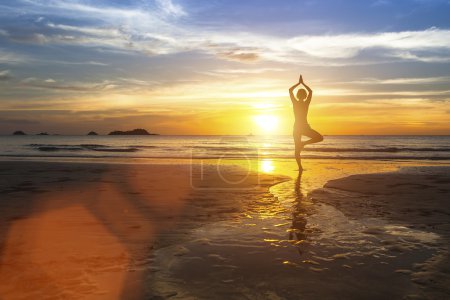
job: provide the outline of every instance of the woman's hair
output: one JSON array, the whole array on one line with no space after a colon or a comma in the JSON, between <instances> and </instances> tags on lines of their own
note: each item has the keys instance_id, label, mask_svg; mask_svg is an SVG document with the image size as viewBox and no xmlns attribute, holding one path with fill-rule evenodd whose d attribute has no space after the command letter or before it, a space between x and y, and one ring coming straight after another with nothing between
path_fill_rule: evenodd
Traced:
<instances>
[{"instance_id":1,"label":"woman's hair","mask_svg":"<svg viewBox=\"0 0 450 300\"><path fill-rule=\"evenodd\" d=\"M307 97L307 93L305 89L299 89L297 92L296 96L298 100L303 100Z\"/></svg>"}]
</instances>

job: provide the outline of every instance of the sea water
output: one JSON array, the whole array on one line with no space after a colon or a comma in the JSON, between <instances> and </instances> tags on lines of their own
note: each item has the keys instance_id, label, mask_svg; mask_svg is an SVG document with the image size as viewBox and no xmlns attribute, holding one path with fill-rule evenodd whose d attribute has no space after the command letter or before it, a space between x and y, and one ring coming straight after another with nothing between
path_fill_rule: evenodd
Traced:
<instances>
[{"instance_id":1,"label":"sea water","mask_svg":"<svg viewBox=\"0 0 450 300\"><path fill-rule=\"evenodd\" d=\"M0 156L4 159L22 157L42 157L97 158L227 158L293 158L294 146L292 137L288 135L266 136L168 136L161 135L141 136L96 136L27 135L23 136L0 136ZM315 159L408 159L419 160L450 160L450 136L325 136L324 141L320 143L306 146L302 153L302 158Z\"/></svg>"}]
</instances>

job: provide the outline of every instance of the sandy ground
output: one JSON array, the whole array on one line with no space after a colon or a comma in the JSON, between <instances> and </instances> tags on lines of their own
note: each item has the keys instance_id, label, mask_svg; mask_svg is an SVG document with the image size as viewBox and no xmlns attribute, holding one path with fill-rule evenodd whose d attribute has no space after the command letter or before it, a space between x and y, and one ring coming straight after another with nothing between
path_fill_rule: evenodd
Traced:
<instances>
[{"instance_id":1,"label":"sandy ground","mask_svg":"<svg viewBox=\"0 0 450 300\"><path fill-rule=\"evenodd\" d=\"M448 299L449 208L448 202L449 184L448 169L426 167L397 169L411 164L384 162L305 162L307 171L298 177L292 161L265 161L258 174L233 165L196 165L192 167L186 164L125 164L17 162L0 162L0 299L292 299L416 299ZM354 174L389 171L389 173L346 176Z\"/></svg>"},{"instance_id":2,"label":"sandy ground","mask_svg":"<svg viewBox=\"0 0 450 300\"><path fill-rule=\"evenodd\" d=\"M351 219L360 220L365 220L366 227L361 233L373 236L374 241L382 244L387 253L395 253L394 264L404 261L393 271L406 276L420 288L413 293L404 295L410 298L429 299L449 299L450 293L450 167L407 167L394 172L350 176L342 179L328 181L324 188L314 191L311 196L314 202L332 205Z\"/></svg>"},{"instance_id":3,"label":"sandy ground","mask_svg":"<svg viewBox=\"0 0 450 300\"><path fill-rule=\"evenodd\" d=\"M219 221L240 213L245 199L271 197L267 188L274 183L275 176L243 173L241 169L231 166L221 168L220 174L211 166L200 169L191 169L189 165L90 164L80 163L9 162L0 162L0 213L0 291L1 299L149 299L154 293L146 283L154 270L154 251L169 245L176 245L188 239L189 230L199 227L208 222Z\"/></svg>"}]
</instances>

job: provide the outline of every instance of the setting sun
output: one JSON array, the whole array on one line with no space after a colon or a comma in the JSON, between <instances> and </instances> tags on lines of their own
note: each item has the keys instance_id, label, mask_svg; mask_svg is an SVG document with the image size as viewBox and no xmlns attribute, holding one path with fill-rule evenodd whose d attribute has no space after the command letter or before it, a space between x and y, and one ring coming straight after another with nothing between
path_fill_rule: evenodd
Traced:
<instances>
[{"instance_id":1,"label":"setting sun","mask_svg":"<svg viewBox=\"0 0 450 300\"><path fill-rule=\"evenodd\" d=\"M271 115L256 115L258 116L254 116L254 121L258 127L261 133L266 134L271 134L275 132L278 129L279 119L277 116Z\"/></svg>"}]
</instances>

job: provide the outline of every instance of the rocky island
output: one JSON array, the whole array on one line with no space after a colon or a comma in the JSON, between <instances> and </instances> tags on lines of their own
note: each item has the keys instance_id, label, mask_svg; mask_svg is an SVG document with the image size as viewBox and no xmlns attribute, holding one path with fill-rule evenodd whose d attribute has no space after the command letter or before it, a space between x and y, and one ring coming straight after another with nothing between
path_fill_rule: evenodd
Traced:
<instances>
[{"instance_id":1,"label":"rocky island","mask_svg":"<svg viewBox=\"0 0 450 300\"><path fill-rule=\"evenodd\" d=\"M118 130L110 132L108 135L159 135L154 133L149 133L147 130L143 129L132 129L134 130L124 131L118 131Z\"/></svg>"},{"instance_id":2,"label":"rocky island","mask_svg":"<svg viewBox=\"0 0 450 300\"><path fill-rule=\"evenodd\" d=\"M15 135L26 135L26 133L22 131L18 130L20 131L16 131L12 134Z\"/></svg>"}]
</instances>

